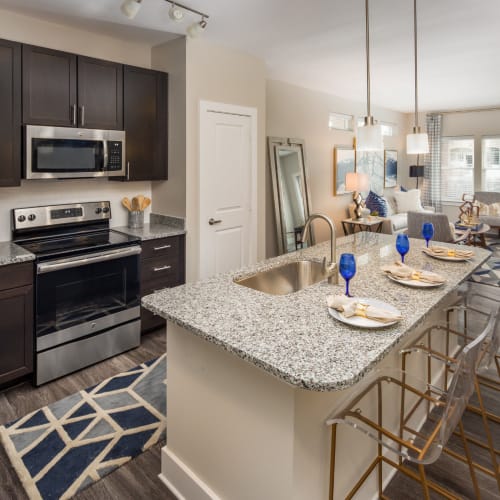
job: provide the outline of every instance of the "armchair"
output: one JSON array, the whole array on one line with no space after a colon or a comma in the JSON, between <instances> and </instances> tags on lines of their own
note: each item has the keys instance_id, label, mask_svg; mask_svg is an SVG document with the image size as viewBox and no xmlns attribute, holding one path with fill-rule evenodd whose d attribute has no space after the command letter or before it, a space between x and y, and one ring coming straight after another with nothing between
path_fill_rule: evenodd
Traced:
<instances>
[{"instance_id":1,"label":"armchair","mask_svg":"<svg viewBox=\"0 0 500 500\"><path fill-rule=\"evenodd\" d=\"M409 237L424 239L421 233L422 229L422 224L425 222L431 222L434 227L434 233L433 240L440 242L459 243L467 240L470 234L470 230L464 233L459 235L455 233L454 225L450 223L446 214L440 213L426 213L409 211L408 214L408 229L407 233Z\"/></svg>"}]
</instances>

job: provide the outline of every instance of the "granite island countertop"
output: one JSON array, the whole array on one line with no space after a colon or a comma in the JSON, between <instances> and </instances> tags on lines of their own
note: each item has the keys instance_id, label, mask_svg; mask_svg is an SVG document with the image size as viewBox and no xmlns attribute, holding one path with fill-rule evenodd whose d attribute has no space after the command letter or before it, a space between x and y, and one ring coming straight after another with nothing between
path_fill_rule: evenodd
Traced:
<instances>
[{"instance_id":1,"label":"granite island countertop","mask_svg":"<svg viewBox=\"0 0 500 500\"><path fill-rule=\"evenodd\" d=\"M12 242L0 242L0 266L2 266L20 263L27 262L35 260L35 255Z\"/></svg>"},{"instance_id":2,"label":"granite island countertop","mask_svg":"<svg viewBox=\"0 0 500 500\"><path fill-rule=\"evenodd\" d=\"M489 257L490 251L474 247L475 257L468 262L447 262L424 255L421 249L425 243L421 240L411 239L411 249L405 260L411 267L431 269L447 277L447 283L437 288L415 289L395 283L382 274L380 266L400 259L395 249L395 238L390 235L363 232L337 239L337 256L347 251L356 254L357 272L351 283L351 291L355 296L380 299L397 307L403 313L403 320L395 325L375 330L358 329L334 320L328 313L326 297L333 293L343 293L344 285L341 277L338 285L331 285L324 281L289 295L271 295L236 284L233 280L295 260L305 259L320 260L330 252L329 242L264 261L242 270L217 276L207 280L160 291L142 298L142 305L152 311L292 385L315 391L335 391L344 389L355 384L433 311L451 291Z\"/></svg>"}]
</instances>

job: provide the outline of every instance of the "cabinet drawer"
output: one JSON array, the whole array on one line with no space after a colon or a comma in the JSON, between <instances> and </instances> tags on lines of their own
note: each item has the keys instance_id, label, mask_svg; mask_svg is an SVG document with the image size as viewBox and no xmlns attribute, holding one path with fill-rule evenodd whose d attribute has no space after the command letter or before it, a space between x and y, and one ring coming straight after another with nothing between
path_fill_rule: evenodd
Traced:
<instances>
[{"instance_id":1,"label":"cabinet drawer","mask_svg":"<svg viewBox=\"0 0 500 500\"><path fill-rule=\"evenodd\" d=\"M33 284L33 262L29 262L27 263L13 264L0 267L0 290L4 290Z\"/></svg>"},{"instance_id":2,"label":"cabinet drawer","mask_svg":"<svg viewBox=\"0 0 500 500\"><path fill-rule=\"evenodd\" d=\"M180 236L173 236L175 237L164 238L153 240L143 241L142 244L142 254L141 252L142 259L146 259L160 257L171 257L179 260Z\"/></svg>"},{"instance_id":3,"label":"cabinet drawer","mask_svg":"<svg viewBox=\"0 0 500 500\"><path fill-rule=\"evenodd\" d=\"M147 259L142 261L141 266L141 283L146 284L153 281L164 281L178 278L179 272L179 266L178 259L172 258L159 257L155 259Z\"/></svg>"}]
</instances>

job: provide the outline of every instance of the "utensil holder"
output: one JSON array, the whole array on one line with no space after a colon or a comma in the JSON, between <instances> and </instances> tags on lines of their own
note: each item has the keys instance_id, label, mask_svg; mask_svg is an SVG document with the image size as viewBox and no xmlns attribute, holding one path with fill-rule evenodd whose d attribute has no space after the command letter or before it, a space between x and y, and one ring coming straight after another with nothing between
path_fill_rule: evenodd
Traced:
<instances>
[{"instance_id":1,"label":"utensil holder","mask_svg":"<svg viewBox=\"0 0 500 500\"><path fill-rule=\"evenodd\" d=\"M142 211L130 211L129 214L128 223L128 227L136 229L145 227L144 226L144 212Z\"/></svg>"}]
</instances>

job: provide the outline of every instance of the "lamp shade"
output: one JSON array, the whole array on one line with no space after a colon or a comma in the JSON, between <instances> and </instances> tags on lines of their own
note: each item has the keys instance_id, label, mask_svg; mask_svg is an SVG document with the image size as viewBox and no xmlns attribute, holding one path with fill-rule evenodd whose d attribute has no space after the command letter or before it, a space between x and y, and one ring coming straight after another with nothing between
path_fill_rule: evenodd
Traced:
<instances>
[{"instance_id":1,"label":"lamp shade","mask_svg":"<svg viewBox=\"0 0 500 500\"><path fill-rule=\"evenodd\" d=\"M346 188L345 186L346 191L358 191L356 192L364 191L368 191L370 187L369 175L362 173L355 173L351 172L346 174L346 179L345 177L346 184Z\"/></svg>"},{"instance_id":2,"label":"lamp shade","mask_svg":"<svg viewBox=\"0 0 500 500\"><path fill-rule=\"evenodd\" d=\"M424 175L424 166L422 165L411 165L410 168L409 172L409 176L410 178L414 178L423 177Z\"/></svg>"},{"instance_id":3,"label":"lamp shade","mask_svg":"<svg viewBox=\"0 0 500 500\"><path fill-rule=\"evenodd\" d=\"M382 134L382 130L380 125L365 125L357 129L356 149L359 151L380 151L384 149L383 139Z\"/></svg>"},{"instance_id":4,"label":"lamp shade","mask_svg":"<svg viewBox=\"0 0 500 500\"><path fill-rule=\"evenodd\" d=\"M407 135L407 154L429 154L429 146L428 135L425 133L413 133Z\"/></svg>"}]
</instances>

